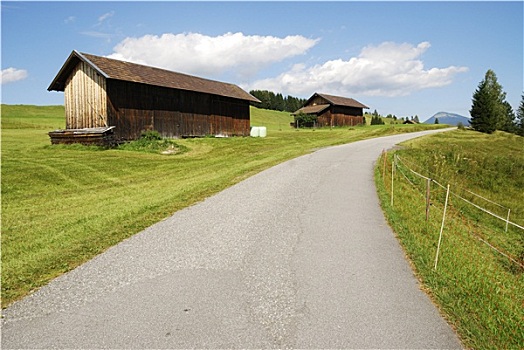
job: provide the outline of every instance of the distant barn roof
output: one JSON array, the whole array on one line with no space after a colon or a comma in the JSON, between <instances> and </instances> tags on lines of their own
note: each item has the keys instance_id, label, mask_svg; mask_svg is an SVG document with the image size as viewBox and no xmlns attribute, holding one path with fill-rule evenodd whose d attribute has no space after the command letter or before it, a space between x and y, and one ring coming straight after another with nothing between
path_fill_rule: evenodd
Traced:
<instances>
[{"instance_id":1,"label":"distant barn roof","mask_svg":"<svg viewBox=\"0 0 524 350\"><path fill-rule=\"evenodd\" d=\"M331 105L328 104L323 104L319 105L315 105L307 106L301 108L292 114L297 114L301 113L308 114L314 114L319 113L323 111Z\"/></svg>"},{"instance_id":2,"label":"distant barn roof","mask_svg":"<svg viewBox=\"0 0 524 350\"><path fill-rule=\"evenodd\" d=\"M322 112L326 109L331 105L348 107L361 108L369 108L369 107L351 98L330 95L318 93L314 93L306 102L304 106L292 114L296 115L300 113L309 114L317 114ZM316 97L320 97L324 100L328 102L328 104L311 104Z\"/></svg>"},{"instance_id":3,"label":"distant barn roof","mask_svg":"<svg viewBox=\"0 0 524 350\"><path fill-rule=\"evenodd\" d=\"M60 70L47 90L52 91L64 91L66 81L70 74L79 62L82 61L86 63L107 79L111 79L138 83L176 89L200 92L255 102L260 102L260 101L236 85L206 79L171 71L153 67L82 53L75 50L71 54Z\"/></svg>"},{"instance_id":4,"label":"distant barn roof","mask_svg":"<svg viewBox=\"0 0 524 350\"><path fill-rule=\"evenodd\" d=\"M369 107L351 98L330 95L318 93L315 93L308 101L312 99L316 96L319 96L323 98L329 102L334 105L351 107L364 108L369 108Z\"/></svg>"}]
</instances>

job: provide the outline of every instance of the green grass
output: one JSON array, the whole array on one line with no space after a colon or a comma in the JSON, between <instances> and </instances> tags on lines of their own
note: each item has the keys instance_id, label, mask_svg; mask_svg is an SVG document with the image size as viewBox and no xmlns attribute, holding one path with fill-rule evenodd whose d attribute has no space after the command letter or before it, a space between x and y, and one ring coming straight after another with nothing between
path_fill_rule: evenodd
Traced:
<instances>
[{"instance_id":1,"label":"green grass","mask_svg":"<svg viewBox=\"0 0 524 350\"><path fill-rule=\"evenodd\" d=\"M252 125L268 127L267 138L201 138L176 140L176 146L184 152L167 155L145 152L140 149L103 149L78 145L51 145L46 132L64 127L64 110L62 106L18 106L2 105L2 301L4 307L61 274L90 259L115 244L183 208L193 204L266 168L322 147L356 141L361 139L397 133L423 130L434 126L383 126L306 130L294 130L288 126L292 119L288 113L252 109Z\"/></svg>"},{"instance_id":2,"label":"green grass","mask_svg":"<svg viewBox=\"0 0 524 350\"><path fill-rule=\"evenodd\" d=\"M390 206L391 153L386 173L386 180L382 179L382 162L377 163L376 180L380 198L389 221L399 238L413 264L424 287L439 306L447 319L453 324L466 347L477 349L524 349L524 272L522 268L477 239L482 238L524 265L524 231L511 226L505 233L505 222L495 219L461 200L459 195L505 218L507 214L507 208L511 208L511 220L524 227L524 138L504 133L488 135L470 131L457 130L403 143L406 148L395 152L411 169L435 179L445 186L449 183L452 192L446 218L437 270L433 269L445 199L445 190L432 183L432 203L429 222L425 221L425 181L410 173L406 167L400 166L406 177L397 170L394 188L394 207ZM504 206L500 207L470 194L466 189Z\"/></svg>"}]
</instances>

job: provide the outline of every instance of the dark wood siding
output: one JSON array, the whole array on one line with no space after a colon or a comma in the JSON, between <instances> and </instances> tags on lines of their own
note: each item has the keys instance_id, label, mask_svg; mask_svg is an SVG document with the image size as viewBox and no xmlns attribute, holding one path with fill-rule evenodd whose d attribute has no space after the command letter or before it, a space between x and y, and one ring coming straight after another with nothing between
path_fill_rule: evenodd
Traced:
<instances>
[{"instance_id":1,"label":"dark wood siding","mask_svg":"<svg viewBox=\"0 0 524 350\"><path fill-rule=\"evenodd\" d=\"M345 106L334 106L332 105L329 110L318 116L318 124L321 126L355 126L363 123L363 113L362 108L349 107Z\"/></svg>"},{"instance_id":2,"label":"dark wood siding","mask_svg":"<svg viewBox=\"0 0 524 350\"><path fill-rule=\"evenodd\" d=\"M115 133L118 139L130 140L138 138L143 130L155 130L165 137L182 137L214 135L233 136L248 136L250 129L250 114L248 101L197 92L166 88L143 84L107 79L108 124L116 126Z\"/></svg>"},{"instance_id":3,"label":"dark wood siding","mask_svg":"<svg viewBox=\"0 0 524 350\"><path fill-rule=\"evenodd\" d=\"M321 127L342 126L356 126L364 123L363 113L363 109L368 107L351 98L316 93L309 98L303 107L293 114L296 115L301 112L306 113L314 113L317 117L317 125Z\"/></svg>"},{"instance_id":4,"label":"dark wood siding","mask_svg":"<svg viewBox=\"0 0 524 350\"><path fill-rule=\"evenodd\" d=\"M332 106L332 112L333 114L337 114L351 116L363 116L363 109L361 108L352 107L344 106L339 106L336 105Z\"/></svg>"}]
</instances>

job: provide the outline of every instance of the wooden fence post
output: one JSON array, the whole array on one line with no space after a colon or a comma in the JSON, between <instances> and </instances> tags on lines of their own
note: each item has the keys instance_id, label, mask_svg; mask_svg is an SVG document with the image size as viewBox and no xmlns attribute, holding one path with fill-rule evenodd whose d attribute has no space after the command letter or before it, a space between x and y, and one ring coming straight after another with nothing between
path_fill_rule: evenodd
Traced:
<instances>
[{"instance_id":1,"label":"wooden fence post","mask_svg":"<svg viewBox=\"0 0 524 350\"><path fill-rule=\"evenodd\" d=\"M387 163L387 151L385 150L384 149L382 153L383 157L383 180L385 180L385 176Z\"/></svg>"},{"instance_id":2,"label":"wooden fence post","mask_svg":"<svg viewBox=\"0 0 524 350\"><path fill-rule=\"evenodd\" d=\"M429 221L430 203L430 189L431 179L428 178L426 184L426 221Z\"/></svg>"},{"instance_id":3,"label":"wooden fence post","mask_svg":"<svg viewBox=\"0 0 524 350\"><path fill-rule=\"evenodd\" d=\"M508 209L508 213L506 221L505 232L507 232L508 228L509 221L511 209Z\"/></svg>"},{"instance_id":4,"label":"wooden fence post","mask_svg":"<svg viewBox=\"0 0 524 350\"><path fill-rule=\"evenodd\" d=\"M435 260L434 268L435 270L437 269L438 259L442 238L442 235L444 226L446 213L449 195L450 190L450 186L448 183L447 187L447 191L446 196L444 209L441 227L440 231L439 238Z\"/></svg>"},{"instance_id":5,"label":"wooden fence post","mask_svg":"<svg viewBox=\"0 0 524 350\"><path fill-rule=\"evenodd\" d=\"M393 207L394 199L394 173L396 162L396 155L394 155L392 163L391 181L391 207Z\"/></svg>"}]
</instances>

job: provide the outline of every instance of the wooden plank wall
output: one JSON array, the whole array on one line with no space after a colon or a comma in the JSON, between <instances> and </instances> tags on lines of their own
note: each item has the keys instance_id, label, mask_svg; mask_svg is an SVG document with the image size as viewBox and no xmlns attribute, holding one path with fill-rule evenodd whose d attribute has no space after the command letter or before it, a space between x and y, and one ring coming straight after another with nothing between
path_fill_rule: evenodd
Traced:
<instances>
[{"instance_id":1,"label":"wooden plank wall","mask_svg":"<svg viewBox=\"0 0 524 350\"><path fill-rule=\"evenodd\" d=\"M318 117L318 125L323 127L338 126L355 126L363 123L363 109L354 107L344 106L336 106L332 105L329 109ZM311 102L311 104L325 104L330 102L319 96L316 96Z\"/></svg>"},{"instance_id":2,"label":"wooden plank wall","mask_svg":"<svg viewBox=\"0 0 524 350\"><path fill-rule=\"evenodd\" d=\"M337 114L353 116L363 116L363 109L361 108L345 106L332 106L331 113L333 114Z\"/></svg>"},{"instance_id":3,"label":"wooden plank wall","mask_svg":"<svg viewBox=\"0 0 524 350\"><path fill-rule=\"evenodd\" d=\"M143 130L155 130L165 137L187 137L212 135L235 136L248 136L250 131L249 112L249 102L240 100L195 92L158 87L142 84L119 81L109 80L107 84L108 100L108 120L110 124L116 126L115 133L122 139L129 140L138 138Z\"/></svg>"},{"instance_id":4,"label":"wooden plank wall","mask_svg":"<svg viewBox=\"0 0 524 350\"><path fill-rule=\"evenodd\" d=\"M363 123L363 109L361 108L345 106L332 106L331 114L332 116L334 125L339 126L355 126Z\"/></svg>"},{"instance_id":5,"label":"wooden plank wall","mask_svg":"<svg viewBox=\"0 0 524 350\"><path fill-rule=\"evenodd\" d=\"M106 82L105 78L101 76L92 68L84 62L80 62L73 71L66 82L64 93L65 103L66 125L66 129L75 129L99 127L107 126L107 110L106 87Z\"/></svg>"},{"instance_id":6,"label":"wooden plank wall","mask_svg":"<svg viewBox=\"0 0 524 350\"><path fill-rule=\"evenodd\" d=\"M349 115L341 113L332 113L331 111L327 111L327 112L318 117L318 124L325 127L336 126L356 126L363 123L363 116L355 115Z\"/></svg>"}]
</instances>

